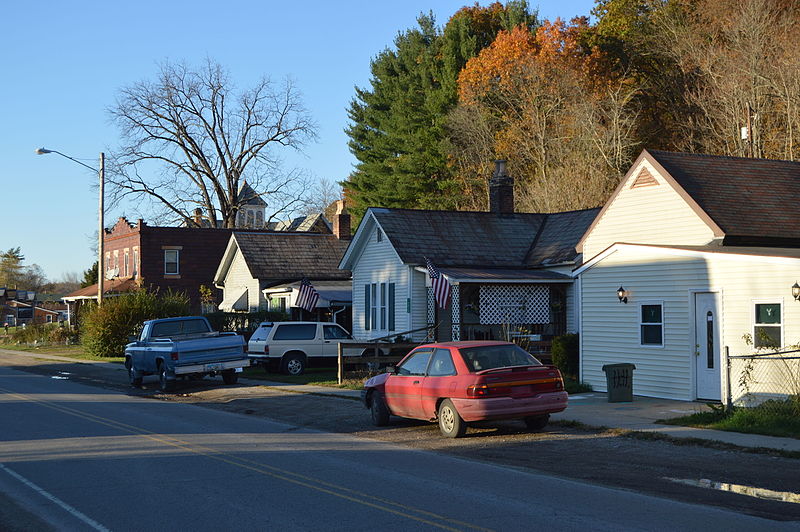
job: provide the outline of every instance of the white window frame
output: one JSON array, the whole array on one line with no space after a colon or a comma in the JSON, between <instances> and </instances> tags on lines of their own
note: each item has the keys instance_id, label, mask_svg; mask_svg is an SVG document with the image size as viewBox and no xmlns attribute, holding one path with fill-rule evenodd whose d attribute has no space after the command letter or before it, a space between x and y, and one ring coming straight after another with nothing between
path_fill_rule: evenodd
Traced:
<instances>
[{"instance_id":1,"label":"white window frame","mask_svg":"<svg viewBox=\"0 0 800 532\"><path fill-rule=\"evenodd\" d=\"M180 249L164 249L164 275L180 275ZM168 264L174 263L176 271L172 272L168 271ZM168 254L175 253L175 261L168 261Z\"/></svg>"},{"instance_id":2,"label":"white window frame","mask_svg":"<svg viewBox=\"0 0 800 532\"><path fill-rule=\"evenodd\" d=\"M139 252L138 247L134 247L133 250L133 257L132 272L133 276L137 276L139 272L138 271L138 256Z\"/></svg>"},{"instance_id":3,"label":"white window frame","mask_svg":"<svg viewBox=\"0 0 800 532\"><path fill-rule=\"evenodd\" d=\"M378 289L378 283L370 283L370 308L367 310L370 314L370 323L372 330L381 330L379 321L378 320L379 312Z\"/></svg>"},{"instance_id":4,"label":"white window frame","mask_svg":"<svg viewBox=\"0 0 800 532\"><path fill-rule=\"evenodd\" d=\"M640 347L649 348L664 348L665 344L666 321L665 318L665 306L663 300L644 300L639 302L638 303L638 313L637 317L639 341ZM651 326L656 325L661 325L661 344L647 344L643 343L642 327L645 325ZM661 309L661 322L659 323L642 321L642 310L643 306L652 306L657 304Z\"/></svg>"},{"instance_id":5,"label":"white window frame","mask_svg":"<svg viewBox=\"0 0 800 532\"><path fill-rule=\"evenodd\" d=\"M779 327L780 333L780 345L775 348L780 350L785 345L784 332L784 307L783 298L777 298L775 299L759 299L751 301L751 328L753 344L753 349L762 349L756 347L756 326ZM756 304L777 304L780 309L780 323L776 324L762 324L756 322ZM768 347L762 347L765 349L773 349Z\"/></svg>"},{"instance_id":6,"label":"white window frame","mask_svg":"<svg viewBox=\"0 0 800 532\"><path fill-rule=\"evenodd\" d=\"M126 248L124 251L124 267L123 269L124 273L125 278L129 275L130 269L129 267L130 257L129 249Z\"/></svg>"}]
</instances>

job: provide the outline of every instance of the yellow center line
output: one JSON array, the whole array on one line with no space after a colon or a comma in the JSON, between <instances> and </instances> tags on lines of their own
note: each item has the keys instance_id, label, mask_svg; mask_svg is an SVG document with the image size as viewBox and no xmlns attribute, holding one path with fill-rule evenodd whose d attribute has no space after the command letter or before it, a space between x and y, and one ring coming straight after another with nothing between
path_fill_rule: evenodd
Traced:
<instances>
[{"instance_id":1,"label":"yellow center line","mask_svg":"<svg viewBox=\"0 0 800 532\"><path fill-rule=\"evenodd\" d=\"M0 388L0 391L10 396L99 424L125 431L144 438L231 465L301 486L355 503L446 530L457 531L464 527L485 532L493 532L492 530L469 523L449 518L445 516L378 497L319 479L232 455L213 448L195 444L170 436L157 433L118 421L39 399ZM439 521L437 522L407 513L407 511Z\"/></svg>"}]
</instances>

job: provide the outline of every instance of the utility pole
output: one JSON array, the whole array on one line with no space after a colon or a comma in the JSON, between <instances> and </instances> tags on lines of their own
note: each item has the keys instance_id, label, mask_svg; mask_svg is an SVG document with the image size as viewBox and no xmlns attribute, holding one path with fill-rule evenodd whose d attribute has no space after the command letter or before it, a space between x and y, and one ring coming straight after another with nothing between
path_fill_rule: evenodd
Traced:
<instances>
[{"instance_id":1,"label":"utility pole","mask_svg":"<svg viewBox=\"0 0 800 532\"><path fill-rule=\"evenodd\" d=\"M101 152L99 163L99 199L98 218L99 218L98 235L98 306L102 305L104 286L104 276L105 272L104 265L104 180L104 160L105 162L104 152Z\"/></svg>"}]
</instances>

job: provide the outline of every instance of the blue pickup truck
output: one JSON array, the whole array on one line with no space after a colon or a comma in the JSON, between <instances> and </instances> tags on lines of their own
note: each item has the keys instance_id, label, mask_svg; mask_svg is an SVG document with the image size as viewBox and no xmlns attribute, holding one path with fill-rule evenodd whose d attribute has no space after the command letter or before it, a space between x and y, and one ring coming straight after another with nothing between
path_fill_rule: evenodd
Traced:
<instances>
[{"instance_id":1,"label":"blue pickup truck","mask_svg":"<svg viewBox=\"0 0 800 532\"><path fill-rule=\"evenodd\" d=\"M172 391L177 377L202 377L206 375L221 374L225 384L235 384L238 380L238 373L250 363L244 348L244 338L234 333L214 332L205 317L187 317L159 319L146 321L138 338L133 337L125 349L125 363L131 385L140 386L144 375L158 374L161 391Z\"/></svg>"}]
</instances>

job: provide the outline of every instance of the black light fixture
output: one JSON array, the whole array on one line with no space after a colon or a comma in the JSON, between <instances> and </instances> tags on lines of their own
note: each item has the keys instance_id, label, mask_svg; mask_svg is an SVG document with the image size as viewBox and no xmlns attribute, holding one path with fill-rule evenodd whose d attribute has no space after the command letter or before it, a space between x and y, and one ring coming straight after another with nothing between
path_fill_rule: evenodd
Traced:
<instances>
[{"instance_id":1,"label":"black light fixture","mask_svg":"<svg viewBox=\"0 0 800 532\"><path fill-rule=\"evenodd\" d=\"M796 301L800 300L800 285L796 282L795 282L791 289L792 293L793 296Z\"/></svg>"},{"instance_id":2,"label":"black light fixture","mask_svg":"<svg viewBox=\"0 0 800 532\"><path fill-rule=\"evenodd\" d=\"M623 303L627 303L628 302L627 293L623 286L620 286L617 291L617 295L620 302ZM800 297L800 286L798 286L798 297Z\"/></svg>"}]
</instances>

